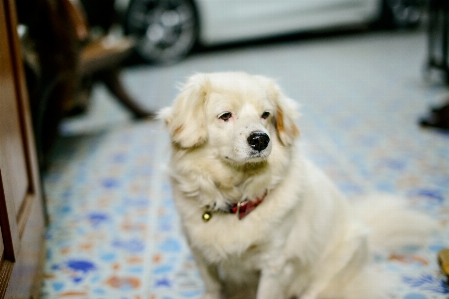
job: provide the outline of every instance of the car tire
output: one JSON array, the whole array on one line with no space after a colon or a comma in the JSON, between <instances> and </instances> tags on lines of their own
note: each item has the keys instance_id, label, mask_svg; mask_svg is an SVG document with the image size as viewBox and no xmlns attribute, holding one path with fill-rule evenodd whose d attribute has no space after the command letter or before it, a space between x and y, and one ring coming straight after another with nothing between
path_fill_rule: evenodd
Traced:
<instances>
[{"instance_id":1,"label":"car tire","mask_svg":"<svg viewBox=\"0 0 449 299\"><path fill-rule=\"evenodd\" d=\"M398 28L404 29L409 28L413 28L417 27L420 23L424 12L424 0L383 0L382 5L381 18L380 16L379 24L381 28L393 29Z\"/></svg>"},{"instance_id":2,"label":"car tire","mask_svg":"<svg viewBox=\"0 0 449 299\"><path fill-rule=\"evenodd\" d=\"M150 63L163 64L169 64L178 61L187 55L192 49L196 42L198 34L198 19L196 10L194 4L189 0L131 0L125 18L125 33L129 35L133 36L137 39L136 50L139 55L146 61Z\"/></svg>"}]
</instances>

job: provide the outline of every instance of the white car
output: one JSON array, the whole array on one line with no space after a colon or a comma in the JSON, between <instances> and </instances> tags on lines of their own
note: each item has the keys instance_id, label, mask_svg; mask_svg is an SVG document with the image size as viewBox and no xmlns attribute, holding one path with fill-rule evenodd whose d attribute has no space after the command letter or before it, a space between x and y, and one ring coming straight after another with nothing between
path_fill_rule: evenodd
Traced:
<instances>
[{"instance_id":1,"label":"white car","mask_svg":"<svg viewBox=\"0 0 449 299\"><path fill-rule=\"evenodd\" d=\"M422 12L422 0L120 0L120 7L127 9L124 22L125 32L138 38L137 51L147 62L165 63L175 61L188 54L196 43L207 46L223 43L247 40L316 29L322 29L351 24L366 24L377 23L389 27L409 27L419 24Z\"/></svg>"}]
</instances>

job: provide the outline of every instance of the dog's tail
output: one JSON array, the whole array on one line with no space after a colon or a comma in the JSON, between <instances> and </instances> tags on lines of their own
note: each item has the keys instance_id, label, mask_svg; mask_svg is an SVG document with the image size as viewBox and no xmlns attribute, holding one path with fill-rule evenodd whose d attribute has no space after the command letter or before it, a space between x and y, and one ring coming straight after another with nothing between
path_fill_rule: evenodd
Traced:
<instances>
[{"instance_id":1,"label":"dog's tail","mask_svg":"<svg viewBox=\"0 0 449 299\"><path fill-rule=\"evenodd\" d=\"M357 214L370 230L368 242L372 250L377 253L385 253L406 246L423 246L433 233L439 230L438 222L425 214L409 208L405 199L399 198L394 196L381 194L373 194L356 201L354 205Z\"/></svg>"},{"instance_id":2,"label":"dog's tail","mask_svg":"<svg viewBox=\"0 0 449 299\"><path fill-rule=\"evenodd\" d=\"M359 198L353 203L358 217L368 226L369 232L368 243L372 253L384 255L405 246L424 246L431 236L440 229L437 221L424 214L409 208L406 200L388 195L373 194L363 198ZM380 299L391 298L391 293L400 281L399 276L394 273L385 272L382 268L375 267L373 263L368 263L364 269L350 281L346 284L337 288L332 289L333 293L327 297L322 298L369 299ZM337 295L335 290L338 290Z\"/></svg>"}]
</instances>

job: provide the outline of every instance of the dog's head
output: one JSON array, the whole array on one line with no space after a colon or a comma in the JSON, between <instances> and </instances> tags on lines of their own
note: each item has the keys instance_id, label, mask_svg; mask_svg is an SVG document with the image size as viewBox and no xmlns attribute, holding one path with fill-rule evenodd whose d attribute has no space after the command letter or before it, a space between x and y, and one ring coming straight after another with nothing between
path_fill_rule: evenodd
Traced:
<instances>
[{"instance_id":1,"label":"dog's head","mask_svg":"<svg viewBox=\"0 0 449 299\"><path fill-rule=\"evenodd\" d=\"M191 148L205 146L211 146L221 158L234 163L241 164L266 160L270 154L274 143L290 146L299 133L294 121L296 117L296 103L284 96L277 85L273 80L260 76L253 76L243 73L212 73L193 75L182 88L172 107L163 109L160 114L167 124L173 143L180 148Z\"/></svg>"}]
</instances>

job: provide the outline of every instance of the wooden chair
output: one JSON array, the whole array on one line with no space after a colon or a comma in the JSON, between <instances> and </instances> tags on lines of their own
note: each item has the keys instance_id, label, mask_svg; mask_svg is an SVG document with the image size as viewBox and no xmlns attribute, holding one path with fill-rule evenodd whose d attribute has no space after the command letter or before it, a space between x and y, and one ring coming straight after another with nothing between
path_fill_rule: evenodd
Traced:
<instances>
[{"instance_id":1,"label":"wooden chair","mask_svg":"<svg viewBox=\"0 0 449 299\"><path fill-rule=\"evenodd\" d=\"M134 40L126 37L116 38L107 33L99 37L92 38L84 10L80 2L76 0L17 0L19 20L22 24L28 25L28 38L23 38L23 44L28 85L39 160L41 167L47 165L47 157L57 133L59 124L63 117L84 112L88 108L90 92L94 83L103 82L119 102L131 112L134 118L151 118L155 114L140 107L136 102L127 92L120 79L121 62L132 52ZM103 3L114 3L108 0Z\"/></svg>"},{"instance_id":2,"label":"wooden chair","mask_svg":"<svg viewBox=\"0 0 449 299\"><path fill-rule=\"evenodd\" d=\"M61 0L66 10L75 29L78 38L83 45L81 51L79 61L79 72L81 79L81 88L84 92L80 93L85 97L89 97L93 82L98 81L102 81L122 105L129 109L135 118L139 118L154 117L153 113L141 108L127 92L120 79L120 66L124 59L129 56L135 44L134 40L129 37L122 37L118 38L106 33L104 36L93 38L89 35L88 21L81 3L76 0ZM86 105L87 99L81 97L81 105ZM112 1L103 1L104 4L114 5Z\"/></svg>"}]
</instances>

